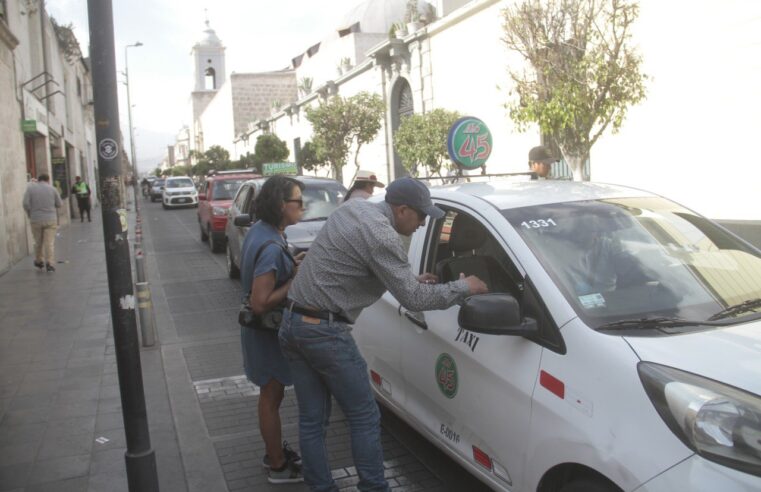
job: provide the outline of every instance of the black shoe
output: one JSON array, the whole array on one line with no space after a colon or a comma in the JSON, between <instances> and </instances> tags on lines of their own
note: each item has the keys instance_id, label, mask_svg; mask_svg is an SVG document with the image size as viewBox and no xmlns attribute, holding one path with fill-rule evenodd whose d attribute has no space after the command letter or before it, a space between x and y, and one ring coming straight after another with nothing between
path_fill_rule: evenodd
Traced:
<instances>
[{"instance_id":1,"label":"black shoe","mask_svg":"<svg viewBox=\"0 0 761 492\"><path fill-rule=\"evenodd\" d=\"M298 453L291 449L287 441L283 441L283 452L286 460L291 462L297 465L301 465L301 458ZM266 453L262 460L262 467L266 469L271 469L270 458Z\"/></svg>"},{"instance_id":2,"label":"black shoe","mask_svg":"<svg viewBox=\"0 0 761 492\"><path fill-rule=\"evenodd\" d=\"M34 266L40 269L41 269L46 265L41 261L39 261L35 260L34 262Z\"/></svg>"},{"instance_id":3,"label":"black shoe","mask_svg":"<svg viewBox=\"0 0 761 492\"><path fill-rule=\"evenodd\" d=\"M55 272L55 267L49 263L46 263L45 265L47 273L48 272Z\"/></svg>"}]
</instances>

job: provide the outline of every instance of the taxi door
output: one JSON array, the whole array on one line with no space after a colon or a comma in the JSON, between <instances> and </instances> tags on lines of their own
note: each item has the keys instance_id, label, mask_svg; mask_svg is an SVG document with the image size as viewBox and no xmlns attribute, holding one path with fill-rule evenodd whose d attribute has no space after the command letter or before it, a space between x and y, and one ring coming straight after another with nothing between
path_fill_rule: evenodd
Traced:
<instances>
[{"instance_id":1,"label":"taxi door","mask_svg":"<svg viewBox=\"0 0 761 492\"><path fill-rule=\"evenodd\" d=\"M411 417L454 453L473 470L502 488L520 487L527 446L532 394L540 362L542 347L522 337L487 335L464 330L458 326L459 305L447 309L414 313L400 308L402 363L407 385L407 399L405 406ZM448 212L445 218L428 226L426 246L417 262L412 263L414 269L435 271L437 261L460 254L492 256L497 262L490 261L490 291L511 290L519 292L524 274L518 269L503 241L489 224L498 224L505 219L495 210L489 217L489 209L479 214L464 208L439 206ZM483 227L484 242L479 248L468 252L451 251L448 244L458 235L456 216L461 214L471 217L470 230L461 233L472 234L474 225Z\"/></svg>"}]
</instances>

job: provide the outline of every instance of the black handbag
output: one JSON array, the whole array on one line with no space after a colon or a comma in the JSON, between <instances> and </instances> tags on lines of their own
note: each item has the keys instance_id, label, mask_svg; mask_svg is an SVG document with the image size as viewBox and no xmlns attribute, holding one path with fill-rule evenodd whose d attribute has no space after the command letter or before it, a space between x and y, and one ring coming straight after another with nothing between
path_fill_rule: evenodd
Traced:
<instances>
[{"instance_id":1,"label":"black handbag","mask_svg":"<svg viewBox=\"0 0 761 492\"><path fill-rule=\"evenodd\" d=\"M248 297L242 303L238 315L238 323L242 326L270 331L278 331L282 318L283 310L285 306L281 306L260 315L253 312L250 306ZM256 265L260 255L266 246L270 244L278 244L291 261L295 264L295 260L285 246L277 240L268 240L259 247L254 259L254 265Z\"/></svg>"}]
</instances>

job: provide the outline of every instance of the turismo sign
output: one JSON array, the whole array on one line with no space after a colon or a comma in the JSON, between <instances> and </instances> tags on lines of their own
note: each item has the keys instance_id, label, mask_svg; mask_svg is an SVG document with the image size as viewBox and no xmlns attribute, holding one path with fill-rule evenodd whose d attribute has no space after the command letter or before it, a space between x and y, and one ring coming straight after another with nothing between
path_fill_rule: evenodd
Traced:
<instances>
[{"instance_id":1,"label":"turismo sign","mask_svg":"<svg viewBox=\"0 0 761 492\"><path fill-rule=\"evenodd\" d=\"M278 163L264 163L262 166L262 171L264 176L270 176L280 174L290 174L294 175L297 174L297 166L295 162L282 162Z\"/></svg>"},{"instance_id":2,"label":"turismo sign","mask_svg":"<svg viewBox=\"0 0 761 492\"><path fill-rule=\"evenodd\" d=\"M492 136L486 124L478 118L468 116L459 119L451 126L448 134L447 147L450 158L461 168L467 170L475 169L483 166L490 155L492 148Z\"/></svg>"}]
</instances>

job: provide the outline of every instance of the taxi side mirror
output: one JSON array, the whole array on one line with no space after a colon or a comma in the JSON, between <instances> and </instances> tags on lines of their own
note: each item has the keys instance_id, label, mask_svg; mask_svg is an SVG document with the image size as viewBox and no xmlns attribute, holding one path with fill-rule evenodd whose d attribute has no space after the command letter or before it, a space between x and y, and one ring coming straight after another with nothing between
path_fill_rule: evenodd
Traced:
<instances>
[{"instance_id":1,"label":"taxi side mirror","mask_svg":"<svg viewBox=\"0 0 761 492\"><path fill-rule=\"evenodd\" d=\"M246 227L251 225L251 218L249 214L240 214L235 217L233 221L234 225L240 227Z\"/></svg>"},{"instance_id":2,"label":"taxi side mirror","mask_svg":"<svg viewBox=\"0 0 761 492\"><path fill-rule=\"evenodd\" d=\"M458 316L459 326L467 330L478 333L497 335L503 335L522 336L531 338L538 334L538 327L535 319L529 318L521 318L520 306L516 298L508 294L493 293L472 296L466 299L460 309Z\"/></svg>"}]
</instances>

